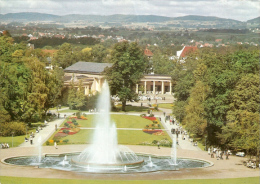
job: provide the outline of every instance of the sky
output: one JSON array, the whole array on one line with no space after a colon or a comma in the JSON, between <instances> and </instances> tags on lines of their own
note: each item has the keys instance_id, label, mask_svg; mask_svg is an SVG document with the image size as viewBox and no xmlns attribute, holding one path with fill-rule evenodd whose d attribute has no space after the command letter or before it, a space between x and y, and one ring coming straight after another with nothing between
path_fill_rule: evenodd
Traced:
<instances>
[{"instance_id":1,"label":"sky","mask_svg":"<svg viewBox=\"0 0 260 184\"><path fill-rule=\"evenodd\" d=\"M214 16L224 18L228 18L242 21L246 21L260 16L260 0L0 0L0 14L24 12L33 12L46 13L58 15L79 14L105 15L120 14L149 15L158 15L172 17L176 17L188 15Z\"/></svg>"}]
</instances>

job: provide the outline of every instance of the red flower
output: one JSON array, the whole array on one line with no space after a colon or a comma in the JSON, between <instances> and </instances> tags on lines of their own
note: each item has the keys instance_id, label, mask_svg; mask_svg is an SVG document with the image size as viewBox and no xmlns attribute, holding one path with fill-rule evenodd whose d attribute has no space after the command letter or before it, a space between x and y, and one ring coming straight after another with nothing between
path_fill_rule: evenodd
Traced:
<instances>
[{"instance_id":1,"label":"red flower","mask_svg":"<svg viewBox=\"0 0 260 184\"><path fill-rule=\"evenodd\" d=\"M156 117L153 117L143 116L143 118L148 119L152 121L156 120Z\"/></svg>"}]
</instances>

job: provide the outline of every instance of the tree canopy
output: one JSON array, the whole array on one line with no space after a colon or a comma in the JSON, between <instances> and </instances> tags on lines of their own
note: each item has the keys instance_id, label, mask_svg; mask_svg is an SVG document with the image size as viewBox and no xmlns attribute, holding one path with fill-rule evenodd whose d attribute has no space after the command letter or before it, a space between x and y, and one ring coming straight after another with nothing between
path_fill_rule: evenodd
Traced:
<instances>
[{"instance_id":1,"label":"tree canopy","mask_svg":"<svg viewBox=\"0 0 260 184\"><path fill-rule=\"evenodd\" d=\"M184 63L178 62L172 74L172 78L175 84L174 90L176 101L173 108L173 112L177 120L180 120L193 135L202 138L207 135L207 144L219 146L226 149L241 150L245 151L249 154L256 155L259 144L259 77L258 73L259 69L259 52L257 48L253 49L246 49L234 50L224 53L216 48L212 49L204 48L206 49L200 49L198 55L188 57Z\"/></svg>"},{"instance_id":2,"label":"tree canopy","mask_svg":"<svg viewBox=\"0 0 260 184\"><path fill-rule=\"evenodd\" d=\"M139 81L143 75L147 68L148 64L148 60L143 51L136 42L129 43L125 41L126 42L121 42L116 44L113 48L111 55L111 63L113 63L112 67L105 69L105 73L109 83L111 94L115 95L117 94L122 102L122 110L125 111L126 101L136 99L137 95L134 90L135 90L136 85Z\"/></svg>"}]
</instances>

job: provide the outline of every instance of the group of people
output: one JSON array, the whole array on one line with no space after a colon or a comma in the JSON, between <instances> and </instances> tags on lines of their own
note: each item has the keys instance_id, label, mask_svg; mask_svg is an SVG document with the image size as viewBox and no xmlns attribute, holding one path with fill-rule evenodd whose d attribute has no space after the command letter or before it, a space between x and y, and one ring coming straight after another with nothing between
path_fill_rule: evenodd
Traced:
<instances>
[{"instance_id":1,"label":"group of people","mask_svg":"<svg viewBox=\"0 0 260 184\"><path fill-rule=\"evenodd\" d=\"M217 148L209 147L208 149L208 153L211 157L212 158L216 157L218 161L219 159L222 160L223 160L223 156L227 157L226 158L227 161L229 159L230 151L228 150L222 151L221 149Z\"/></svg>"},{"instance_id":2,"label":"group of people","mask_svg":"<svg viewBox=\"0 0 260 184\"><path fill-rule=\"evenodd\" d=\"M1 143L1 147L2 149L6 149L9 148L9 144L7 143Z\"/></svg>"},{"instance_id":3,"label":"group of people","mask_svg":"<svg viewBox=\"0 0 260 184\"><path fill-rule=\"evenodd\" d=\"M256 169L256 162L254 161L249 160L246 164L247 167L250 168ZM260 169L260 165L259 163L259 167Z\"/></svg>"}]
</instances>

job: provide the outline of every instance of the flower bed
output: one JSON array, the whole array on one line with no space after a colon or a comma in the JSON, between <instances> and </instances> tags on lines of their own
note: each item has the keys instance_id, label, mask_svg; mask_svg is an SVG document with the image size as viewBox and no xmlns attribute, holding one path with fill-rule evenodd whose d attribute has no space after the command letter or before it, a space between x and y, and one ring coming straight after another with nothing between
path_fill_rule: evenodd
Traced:
<instances>
[{"instance_id":1,"label":"flower bed","mask_svg":"<svg viewBox=\"0 0 260 184\"><path fill-rule=\"evenodd\" d=\"M54 137L57 137L55 138L60 137L66 137L67 135L68 134L61 132L59 132L55 134Z\"/></svg>"},{"instance_id":2,"label":"flower bed","mask_svg":"<svg viewBox=\"0 0 260 184\"><path fill-rule=\"evenodd\" d=\"M70 130L70 128L62 128L59 130Z\"/></svg>"},{"instance_id":3,"label":"flower bed","mask_svg":"<svg viewBox=\"0 0 260 184\"><path fill-rule=\"evenodd\" d=\"M70 117L68 118L70 119L77 119L77 116L72 116Z\"/></svg>"},{"instance_id":4,"label":"flower bed","mask_svg":"<svg viewBox=\"0 0 260 184\"><path fill-rule=\"evenodd\" d=\"M145 133L152 134L158 135L154 133L162 132L162 130L158 129L143 129L144 134Z\"/></svg>"},{"instance_id":5,"label":"flower bed","mask_svg":"<svg viewBox=\"0 0 260 184\"><path fill-rule=\"evenodd\" d=\"M143 118L153 121L157 120L156 119L156 117L153 117L143 116Z\"/></svg>"}]
</instances>

